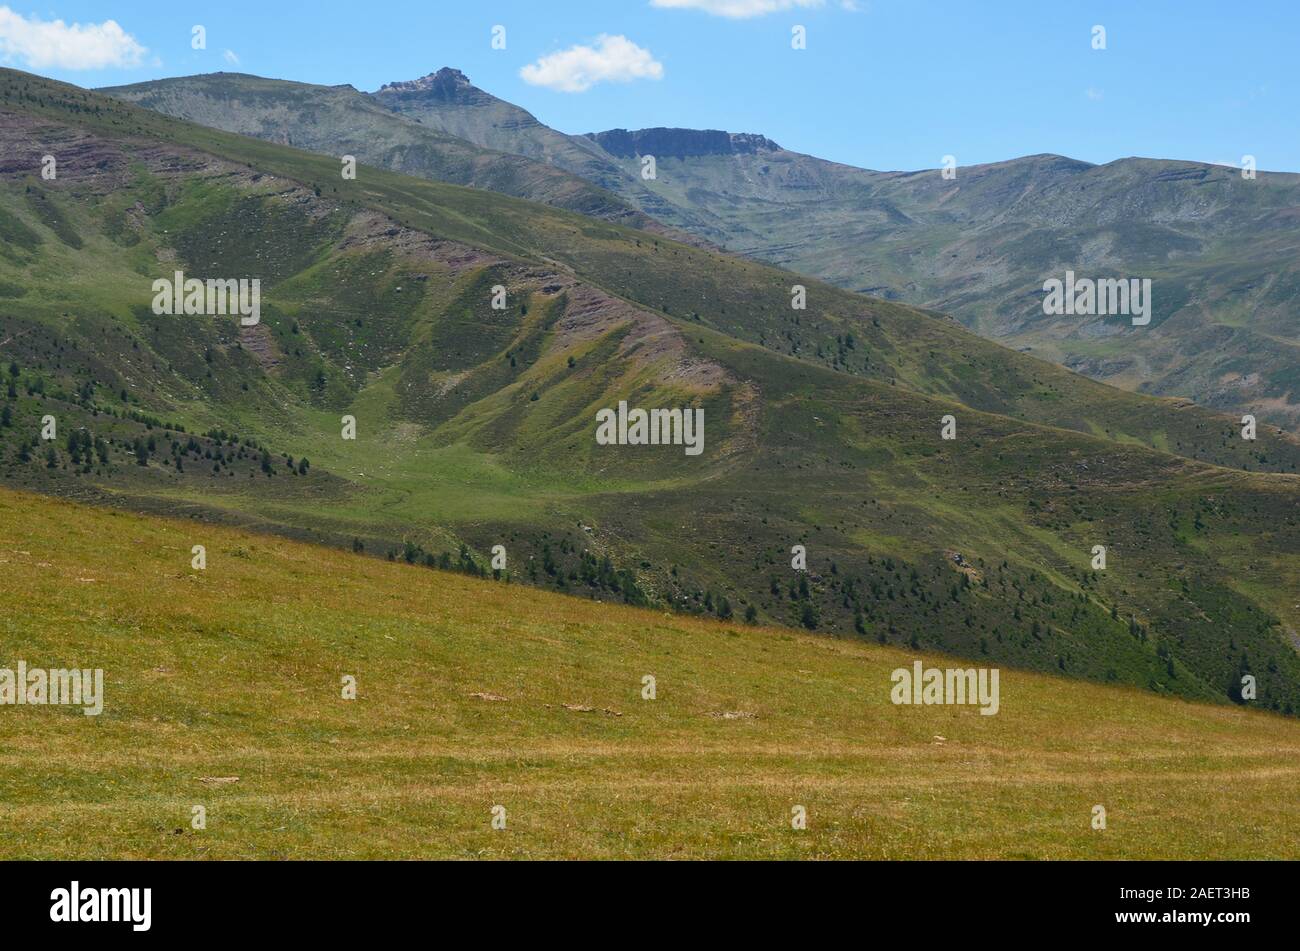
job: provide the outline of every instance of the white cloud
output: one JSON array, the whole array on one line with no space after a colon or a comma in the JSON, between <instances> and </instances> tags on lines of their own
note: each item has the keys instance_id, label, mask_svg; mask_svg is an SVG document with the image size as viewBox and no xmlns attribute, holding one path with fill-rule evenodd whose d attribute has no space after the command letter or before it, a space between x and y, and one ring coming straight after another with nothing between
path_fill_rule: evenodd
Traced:
<instances>
[{"instance_id":1,"label":"white cloud","mask_svg":"<svg viewBox=\"0 0 1300 951\"><path fill-rule=\"evenodd\" d=\"M63 20L44 21L19 15L6 6L0 6L0 56L6 62L17 60L31 69L90 69L137 66L142 62L146 49L112 19L99 24L66 24Z\"/></svg>"},{"instance_id":2,"label":"white cloud","mask_svg":"<svg viewBox=\"0 0 1300 951\"><path fill-rule=\"evenodd\" d=\"M748 19L795 8L821 7L825 0L651 0L651 5L660 8L685 9L696 9L713 15L736 19ZM856 10L856 4L849 0L841 4L845 9Z\"/></svg>"},{"instance_id":3,"label":"white cloud","mask_svg":"<svg viewBox=\"0 0 1300 951\"><path fill-rule=\"evenodd\" d=\"M229 49L224 49L223 58L229 63L237 66L240 65L240 59L236 53Z\"/></svg>"},{"instance_id":4,"label":"white cloud","mask_svg":"<svg viewBox=\"0 0 1300 951\"><path fill-rule=\"evenodd\" d=\"M1084 92L1087 98L1094 101L1101 101L1104 97L1104 91L1091 86Z\"/></svg>"},{"instance_id":5,"label":"white cloud","mask_svg":"<svg viewBox=\"0 0 1300 951\"><path fill-rule=\"evenodd\" d=\"M543 56L535 63L524 66L519 73L526 82L564 92L583 92L600 82L627 82L638 79L662 79L664 66L655 60L650 52L621 35L610 36L603 34L596 38L595 46L577 45L565 50Z\"/></svg>"}]
</instances>

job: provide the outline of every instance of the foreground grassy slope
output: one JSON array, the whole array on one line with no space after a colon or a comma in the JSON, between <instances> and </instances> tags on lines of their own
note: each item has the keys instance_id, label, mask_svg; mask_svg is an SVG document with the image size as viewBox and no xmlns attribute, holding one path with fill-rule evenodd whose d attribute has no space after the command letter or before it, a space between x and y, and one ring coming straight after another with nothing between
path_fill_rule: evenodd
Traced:
<instances>
[{"instance_id":1,"label":"foreground grassy slope","mask_svg":"<svg viewBox=\"0 0 1300 951\"><path fill-rule=\"evenodd\" d=\"M581 601L192 522L151 519L0 489L0 666L103 667L107 702L99 718L69 708L0 706L0 858L730 857L735 858L1300 858L1300 723L1280 717L1003 669L999 714L981 717L973 707L893 706L889 672L916 659L947 667L953 659L769 628L748 628ZM207 570L189 568L194 544L208 548ZM793 805L808 808L808 829L790 829ZM357 677L358 699L341 699L342 676ZM207 808L207 830L190 828L195 804ZM641 700L642 677L656 677L657 699ZM506 830L490 828L492 806L507 809ZM1107 809L1107 830L1090 828L1094 805Z\"/></svg>"}]
</instances>

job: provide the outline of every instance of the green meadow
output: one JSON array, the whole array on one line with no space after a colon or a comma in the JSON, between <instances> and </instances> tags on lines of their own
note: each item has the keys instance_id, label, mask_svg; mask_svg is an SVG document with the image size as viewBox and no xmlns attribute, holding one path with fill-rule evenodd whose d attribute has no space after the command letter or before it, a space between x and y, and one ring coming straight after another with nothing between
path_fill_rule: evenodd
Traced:
<instances>
[{"instance_id":1,"label":"green meadow","mask_svg":"<svg viewBox=\"0 0 1300 951\"><path fill-rule=\"evenodd\" d=\"M959 659L772 627L747 627L583 600L204 524L108 511L0 490L0 665L103 668L105 709L95 718L69 707L0 706L0 858L1295 858L1300 855L1300 726L1294 719L1008 669L1001 670L999 713L983 717L976 707L891 704L891 672L920 658L928 666L966 666ZM191 547L206 546L207 569L191 569ZM356 699L343 699L343 677L355 677ZM806 809L806 829L791 828L796 805ZM505 829L492 828L495 806L505 809ZM654 700L642 699L646 676L654 677ZM1093 828L1096 806L1105 809L1105 829Z\"/></svg>"}]
</instances>

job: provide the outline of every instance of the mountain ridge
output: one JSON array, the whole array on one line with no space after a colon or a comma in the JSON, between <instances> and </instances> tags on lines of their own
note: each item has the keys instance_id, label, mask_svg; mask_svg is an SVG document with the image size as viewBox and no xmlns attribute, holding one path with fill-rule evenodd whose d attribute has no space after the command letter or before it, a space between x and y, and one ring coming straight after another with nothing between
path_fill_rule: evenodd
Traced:
<instances>
[{"instance_id":1,"label":"mountain ridge","mask_svg":"<svg viewBox=\"0 0 1300 951\"><path fill-rule=\"evenodd\" d=\"M734 251L825 279L841 286L951 314L981 334L1126 389L1191 399L1211 407L1268 420L1300 432L1300 323L1294 315L1300 295L1295 221L1300 220L1300 174L1262 171L1244 180L1239 169L1192 161L1126 157L1097 165L1061 156L1037 155L955 168L949 181L938 170L870 171L792 151L694 150L661 135L655 180L642 179L633 142L638 133L571 136L527 124L500 138L461 111L452 123L437 102L418 103L418 95L404 106L461 137L485 141L557 165L617 193L658 220ZM1040 310L1042 283L1071 268L1101 276L1151 277L1157 290L1154 325L1140 332L1104 320L1064 321ZM582 143L600 143L602 136L621 144L592 158Z\"/></svg>"},{"instance_id":2,"label":"mountain ridge","mask_svg":"<svg viewBox=\"0 0 1300 951\"><path fill-rule=\"evenodd\" d=\"M753 154L762 151L781 151L779 145L762 135L747 133L734 133L717 130L696 130L679 128L655 127L637 130L616 129L598 133L587 133L585 137L594 142L607 152L619 158L626 158L649 153L680 158L705 155Z\"/></svg>"},{"instance_id":3,"label":"mountain ridge","mask_svg":"<svg viewBox=\"0 0 1300 951\"><path fill-rule=\"evenodd\" d=\"M354 155L363 162L402 171L415 170L452 183L480 187L556 205L608 220L623 220L651 230L660 226L616 196L568 172L509 153L492 151L416 122L400 119L349 84L326 87L265 78L245 73L223 72L196 77L182 77L148 89L140 103L160 111L170 111L185 119L312 150ZM333 135L327 129L345 130Z\"/></svg>"}]
</instances>

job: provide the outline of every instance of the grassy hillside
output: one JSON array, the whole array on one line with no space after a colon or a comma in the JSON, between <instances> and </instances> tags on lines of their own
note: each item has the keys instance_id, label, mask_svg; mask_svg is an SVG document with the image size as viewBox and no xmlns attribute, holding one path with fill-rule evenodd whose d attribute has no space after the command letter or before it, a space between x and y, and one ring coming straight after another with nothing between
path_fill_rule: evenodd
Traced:
<instances>
[{"instance_id":1,"label":"grassy hillside","mask_svg":"<svg viewBox=\"0 0 1300 951\"><path fill-rule=\"evenodd\" d=\"M1256 447L1231 437L1240 430L1219 414L1204 412L1181 399L1141 400L1040 360L984 341L937 317L720 253L614 226L604 227L504 201L480 191L447 190L436 183L369 173L364 202L413 227L510 253L559 262L600 286L661 313L849 373L881 379L999 413L1140 442L1213 463L1295 472L1300 448L1294 437L1278 440L1276 426L1268 426ZM909 267L928 260L913 233L897 240L886 234L844 234L822 218L825 207L858 226L893 217L840 208L863 194L862 182L845 181L846 175L906 183L913 204L949 208L949 199L920 175L870 173L782 151L771 170L794 190L810 173L782 168L793 162L814 161L819 167L799 208L762 199L767 212L757 230L786 248L804 247L802 241L784 239L791 226L819 240L804 256L767 256L807 273L881 294L894 294L888 282L852 283L830 264L872 248L887 248ZM1183 376L1216 377L1232 399L1204 401L1237 412L1243 404L1256 409L1261 420L1288 426L1292 362L1285 343L1293 329L1252 324L1249 360L1231 340L1195 344L1181 363ZM242 128L243 100L229 93L227 78L192 77L122 88L113 92L181 116L200 116L213 125ZM337 190L337 159L294 155L189 127L185 139L212 152L323 186L328 195L356 193ZM455 117L481 107L473 92L443 97L447 83L433 83L429 90L399 91L382 100L403 113L389 115L390 123L433 125L449 108ZM696 164L723 164L720 175L738 174L745 182L766 182L758 167L773 154L758 147L721 156L662 157L667 170L652 184L657 195L684 186ZM954 213L942 234L962 235L1017 189L1033 193L1040 185L1019 166L1010 181L1002 181L998 165L966 173L980 182L979 212ZM1086 331L1093 349L1106 346L1130 360L1145 352L1137 331L1160 336L1165 304L1158 304L1153 326ZM1283 203L1290 179L1269 185L1259 193L1232 188L1234 219L1251 222ZM1060 240L1029 236L1012 256L1041 283L1040 268L1071 260ZM302 136L333 154L342 148L340 125L310 113L294 121L305 126ZM763 257L759 248L649 207L661 220ZM159 135L178 136L174 125L124 109L116 124ZM506 122L493 106L489 126L528 138L538 131L522 120ZM1018 284L1007 293L1040 308L1042 293ZM791 309L790 286L807 286L807 311ZM239 78L278 89L292 102L300 85ZM1124 183L1110 182L1096 204L1115 203ZM1258 383L1269 393L1263 404L1239 400ZM1265 232L1288 248L1287 231L1276 221ZM980 250L980 261L998 274L1006 271L1005 251L990 265ZM742 214L751 195L721 201ZM1071 221L1083 220L1097 208L1072 206ZM1180 291L1161 300L1190 304L1196 296ZM1173 387L1168 394L1205 396L1197 387ZM554 148L538 146L538 157L559 159ZM926 292L899 298L928 301L938 292ZM1034 215L1050 219L1054 213L1049 202ZM964 247L978 251L993 240L983 238ZM1227 375L1227 361L1251 380ZM1061 353L1040 343L1044 355L1056 360ZM943 303L961 312L961 300L944 298ZM637 156L622 156L629 176ZM937 254L943 242L936 238L929 249ZM457 135L473 131L451 124ZM1061 160L1075 170L1088 166ZM1157 200L1178 201L1162 192Z\"/></svg>"},{"instance_id":2,"label":"grassy hillside","mask_svg":"<svg viewBox=\"0 0 1300 951\"><path fill-rule=\"evenodd\" d=\"M783 630L710 622L579 600L245 533L197 521L147 518L0 490L0 666L102 667L106 703L98 718L65 707L0 706L0 858L1112 858L1300 858L1300 811L1293 793L1300 770L1300 725L1293 720L1003 669L998 714L984 717L971 706L895 706L889 700L892 670L913 664L953 666L953 658ZM192 570L190 549L206 545L207 569ZM807 829L790 828L795 805L807 809ZM342 699L344 675L356 677L357 699ZM1106 830L1090 827L1096 804L1106 809ZM191 828L195 805L206 809L206 830ZM490 827L496 805L506 809L506 829ZM655 700L641 699L646 675L655 677Z\"/></svg>"},{"instance_id":3,"label":"grassy hillside","mask_svg":"<svg viewBox=\"0 0 1300 951\"><path fill-rule=\"evenodd\" d=\"M1125 394L980 340L947 319L808 282L809 310L788 310L790 274L534 203L365 168L354 183L339 180L335 160L183 123L55 83L3 73L5 177L0 282L9 289L0 311L1 479L13 486L153 512L187 512L411 562L485 574L492 546L505 545L512 579L584 596L735 619L786 624L1226 703L1248 672L1260 681L1259 705L1291 714L1300 706L1298 493L1296 440L1266 429L1255 444L1241 441L1232 422L1189 406ZM201 276L259 277L265 290L261 325L151 313L151 280L180 268ZM707 419L704 453L687 457L679 447L600 447L593 440L595 412L623 400L645 407L702 406ZM32 173L49 151L64 157L54 183ZM791 569L792 546L807 547L807 572ZM60 426L53 444L39 439L45 415ZM1105 571L1090 568L1095 545L1109 550ZM357 440L341 439L343 416L356 417ZM505 310L489 305L496 285L509 291ZM954 442L939 435L949 414L959 429Z\"/></svg>"}]
</instances>

